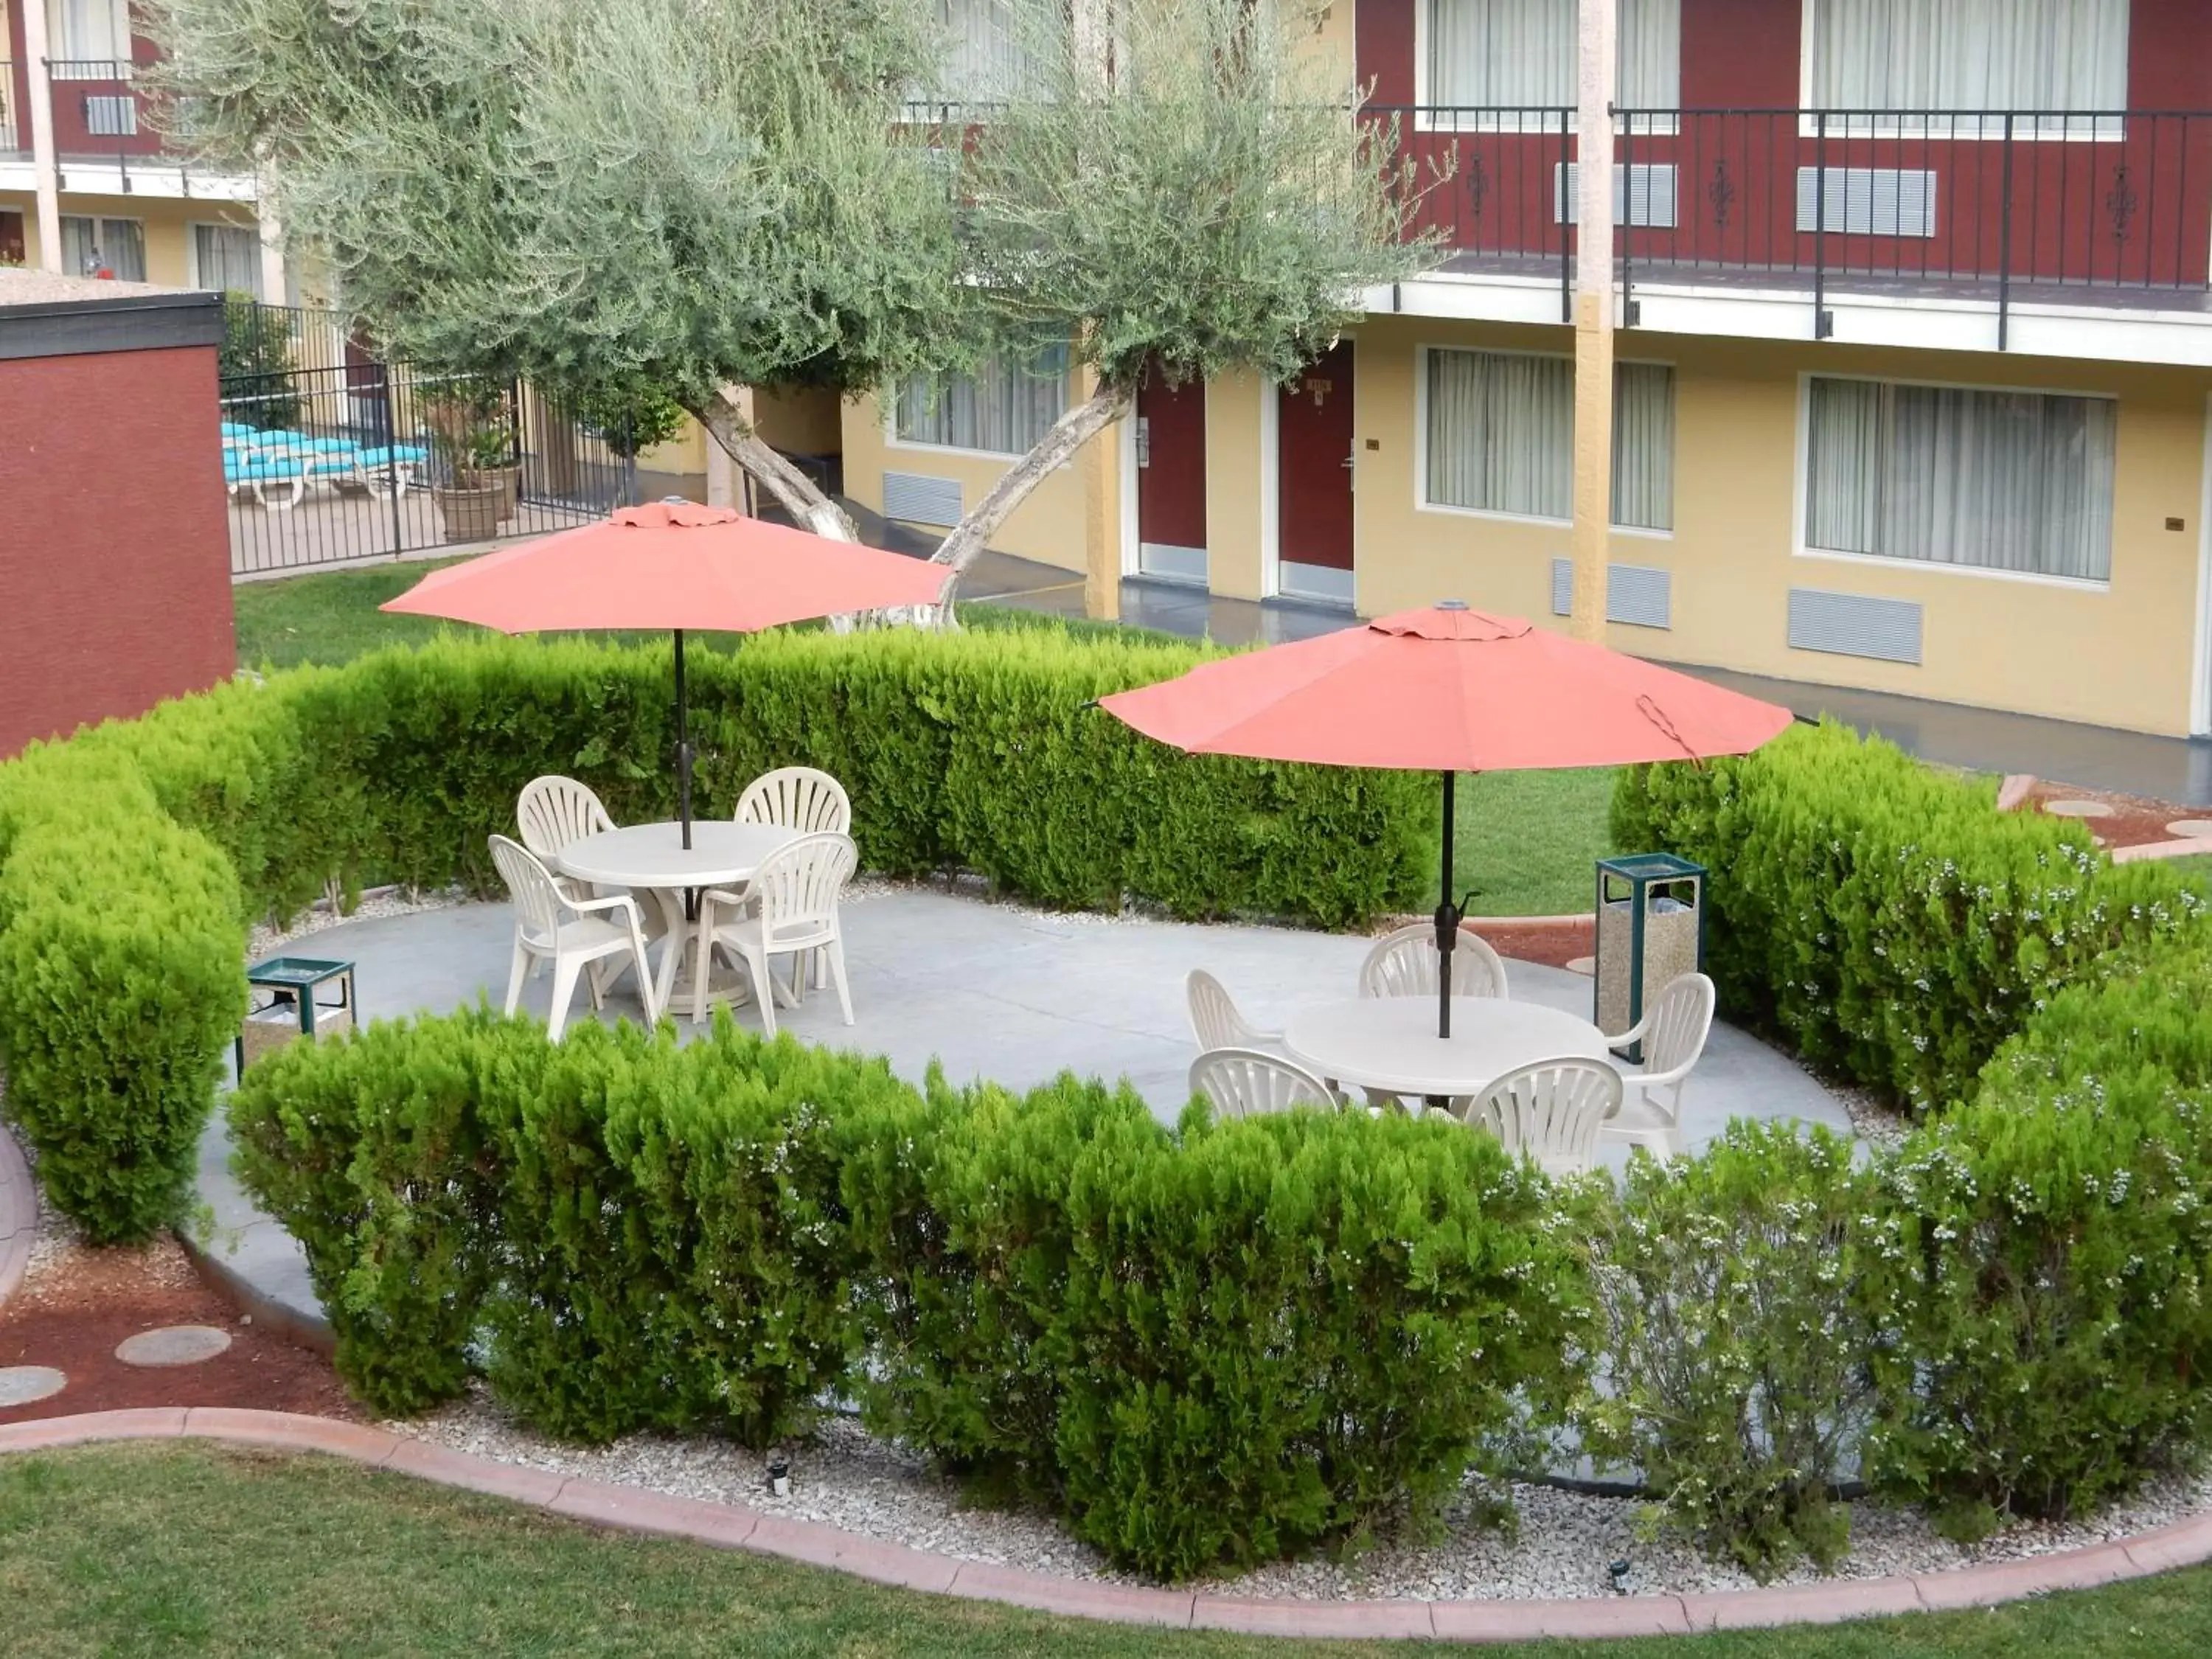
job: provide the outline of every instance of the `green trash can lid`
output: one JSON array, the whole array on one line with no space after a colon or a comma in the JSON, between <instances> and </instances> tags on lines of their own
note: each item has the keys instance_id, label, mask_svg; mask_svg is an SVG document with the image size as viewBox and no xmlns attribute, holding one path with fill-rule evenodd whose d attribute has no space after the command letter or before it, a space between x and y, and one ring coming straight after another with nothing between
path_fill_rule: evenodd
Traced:
<instances>
[{"instance_id":1,"label":"green trash can lid","mask_svg":"<svg viewBox=\"0 0 2212 1659\"><path fill-rule=\"evenodd\" d=\"M1706 868L1668 853L1653 853L1598 860L1597 869L1632 880L1645 882L1707 876Z\"/></svg>"},{"instance_id":2,"label":"green trash can lid","mask_svg":"<svg viewBox=\"0 0 2212 1659\"><path fill-rule=\"evenodd\" d=\"M250 984L271 987L301 987L315 985L352 970L356 964L349 961L280 956L252 964L246 969L246 977Z\"/></svg>"}]
</instances>

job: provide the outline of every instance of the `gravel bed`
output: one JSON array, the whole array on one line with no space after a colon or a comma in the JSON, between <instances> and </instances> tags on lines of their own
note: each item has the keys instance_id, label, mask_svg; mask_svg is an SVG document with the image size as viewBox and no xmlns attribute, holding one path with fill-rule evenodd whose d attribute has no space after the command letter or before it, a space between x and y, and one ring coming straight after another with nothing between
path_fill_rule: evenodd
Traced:
<instances>
[{"instance_id":1,"label":"gravel bed","mask_svg":"<svg viewBox=\"0 0 2212 1659\"><path fill-rule=\"evenodd\" d=\"M468 902L471 896L459 885L440 890L419 890L391 885L365 890L353 909L340 914L328 897L319 899L281 927L264 922L249 929L247 960L257 961L298 940L330 928L356 921L378 920L452 907Z\"/></svg>"},{"instance_id":2,"label":"gravel bed","mask_svg":"<svg viewBox=\"0 0 2212 1659\"><path fill-rule=\"evenodd\" d=\"M1823 1079L1823 1085L1844 1107L1855 1133L1862 1139L1879 1148L1890 1151L1901 1145L1914 1126L1910 1119L1863 1090L1830 1079Z\"/></svg>"},{"instance_id":3,"label":"gravel bed","mask_svg":"<svg viewBox=\"0 0 2212 1659\"><path fill-rule=\"evenodd\" d=\"M791 1492L780 1499L769 1490L766 1456L715 1440L637 1436L598 1449L561 1445L514 1423L480 1390L429 1417L383 1427L502 1462L682 1497L725 1502L967 1559L1085 1580L1134 1583L1047 1516L963 1507L959 1489L911 1452L874 1438L850 1418L828 1418L811 1437L789 1448ZM1206 1587L1223 1594L1321 1601L1378 1599L1565 1599L1613 1595L1611 1564L1628 1561L1628 1592L1706 1592L1758 1588L1749 1573L1708 1560L1674 1537L1650 1540L1647 1504L1516 1482L1504 1492L1470 1480L1431 1542L1388 1541L1347 1562L1316 1559L1272 1565ZM1850 1505L1854 1547L1835 1576L1854 1579L1918 1573L2082 1547L2153 1529L2212 1507L2212 1476L2166 1480L2085 1525L2017 1525L1970 1549L1939 1539L1917 1513L1862 1503ZM1506 1529L1484 1524L1508 1496L1518 1518ZM1817 1583L1820 1574L1802 1566L1776 1583Z\"/></svg>"}]
</instances>

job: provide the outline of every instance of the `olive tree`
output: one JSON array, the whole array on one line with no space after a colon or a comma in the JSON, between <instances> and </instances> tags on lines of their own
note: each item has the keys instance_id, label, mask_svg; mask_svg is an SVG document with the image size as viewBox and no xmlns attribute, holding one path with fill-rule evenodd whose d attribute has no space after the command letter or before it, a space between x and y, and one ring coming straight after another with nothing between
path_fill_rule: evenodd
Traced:
<instances>
[{"instance_id":1,"label":"olive tree","mask_svg":"<svg viewBox=\"0 0 2212 1659\"><path fill-rule=\"evenodd\" d=\"M554 386L651 385L680 404L800 522L826 535L853 534L843 512L750 428L739 387L864 394L1056 345L1095 383L948 534L934 556L963 568L1040 481L1127 410L1148 370L1175 384L1242 369L1285 380L1359 314L1362 289L1408 274L1429 252L1401 234L1414 188L1388 132L1353 120L1349 85L1305 48L1314 21L1299 0L1151 0L1109 15L1103 0L1075 0L1073 13L1025 12L1024 71L988 106L918 111L915 97L950 88L956 49L931 0L159 0L159 27L192 140L261 173L288 237L328 264L343 305L391 349L443 367L523 374Z\"/></svg>"}]
</instances>

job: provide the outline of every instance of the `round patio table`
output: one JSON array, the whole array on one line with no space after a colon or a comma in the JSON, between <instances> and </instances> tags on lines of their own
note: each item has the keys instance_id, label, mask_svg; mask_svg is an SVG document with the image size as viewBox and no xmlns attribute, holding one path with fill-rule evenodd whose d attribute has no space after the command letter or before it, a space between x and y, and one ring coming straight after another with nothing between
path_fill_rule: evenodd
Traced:
<instances>
[{"instance_id":1,"label":"round patio table","mask_svg":"<svg viewBox=\"0 0 2212 1659\"><path fill-rule=\"evenodd\" d=\"M706 888L743 889L765 859L799 836L799 831L781 825L694 819L690 849L682 845L682 825L673 821L625 826L581 838L562 849L556 862L562 873L598 888L623 888L647 891L658 906L666 924L668 939L656 977L655 1007L665 1012L675 991L677 969L688 947L694 958L695 986L708 965L709 955L704 927L687 917L686 893Z\"/></svg>"},{"instance_id":2,"label":"round patio table","mask_svg":"<svg viewBox=\"0 0 2212 1659\"><path fill-rule=\"evenodd\" d=\"M1474 1096L1501 1075L1523 1066L1556 1058L1579 1057L1609 1060L1608 1039L1594 1023L1544 1005L1494 998L1455 998L1451 1011L1452 1036L1437 1036L1437 998L1429 995L1347 1000L1309 1006L1290 1018L1282 1041L1291 1056L1331 1081L1387 1095L1443 1097Z\"/></svg>"}]
</instances>

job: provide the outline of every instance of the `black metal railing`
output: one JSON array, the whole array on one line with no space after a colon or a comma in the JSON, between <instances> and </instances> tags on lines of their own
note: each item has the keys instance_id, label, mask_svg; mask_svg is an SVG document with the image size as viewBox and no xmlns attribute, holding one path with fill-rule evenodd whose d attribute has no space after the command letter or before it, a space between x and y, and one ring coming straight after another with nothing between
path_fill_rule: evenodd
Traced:
<instances>
[{"instance_id":1,"label":"black metal railing","mask_svg":"<svg viewBox=\"0 0 2212 1659\"><path fill-rule=\"evenodd\" d=\"M220 385L234 576L261 574L420 552L454 542L542 532L601 517L636 495L635 449L626 431L603 431L568 403L526 385L428 373L374 352L337 313L232 301L228 308ZM489 514L454 496L455 487L497 488L501 496Z\"/></svg>"},{"instance_id":2,"label":"black metal railing","mask_svg":"<svg viewBox=\"0 0 2212 1659\"><path fill-rule=\"evenodd\" d=\"M2212 112L2146 110L2053 113L2040 112L1820 110L1779 108L1623 109L1615 112L1615 252L1631 319L1635 284L1687 280L1806 291L1816 337L1829 331L1832 295L1847 291L1949 295L1990 301L2003 345L2015 307L2028 303L2200 309L2212 288ZM1425 196L1413 223L1438 233L1451 268L1558 276L1564 299L1571 289L1575 206L1570 182L1578 149L1571 111L1368 105L1363 118L1395 125L1401 152L1445 179Z\"/></svg>"},{"instance_id":3,"label":"black metal railing","mask_svg":"<svg viewBox=\"0 0 2212 1659\"><path fill-rule=\"evenodd\" d=\"M26 137L19 128L16 116L17 100L15 64L0 58L0 153L13 155L25 148Z\"/></svg>"}]
</instances>

